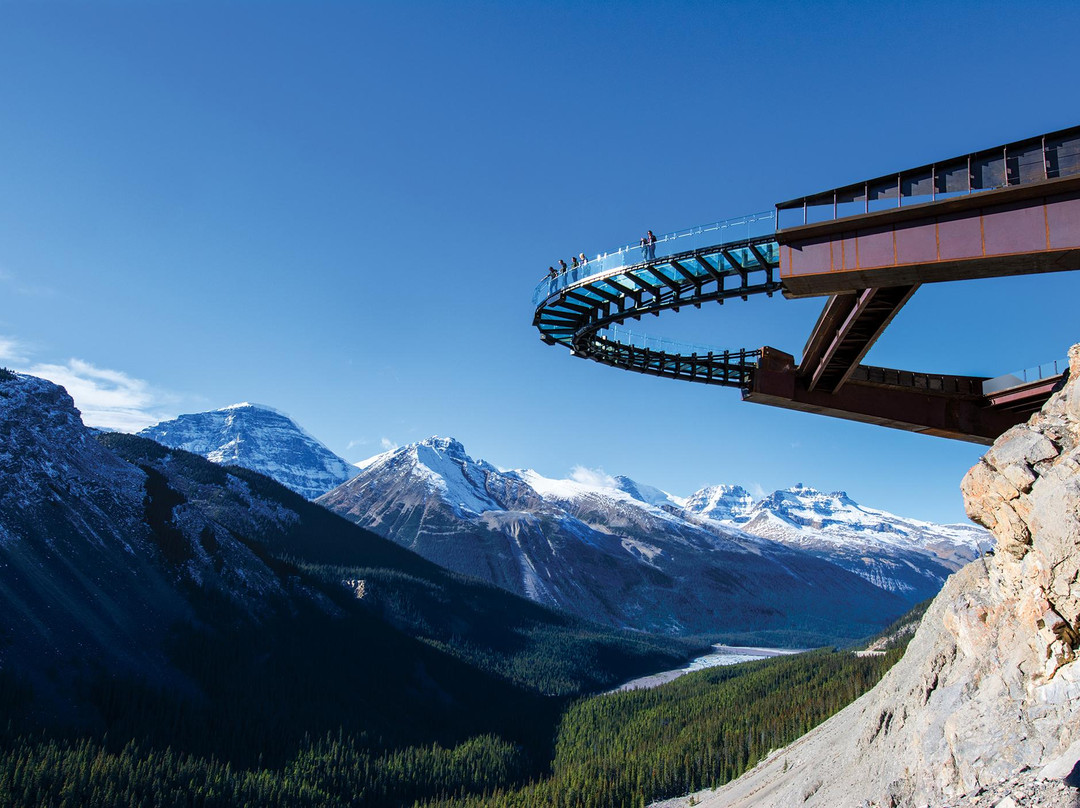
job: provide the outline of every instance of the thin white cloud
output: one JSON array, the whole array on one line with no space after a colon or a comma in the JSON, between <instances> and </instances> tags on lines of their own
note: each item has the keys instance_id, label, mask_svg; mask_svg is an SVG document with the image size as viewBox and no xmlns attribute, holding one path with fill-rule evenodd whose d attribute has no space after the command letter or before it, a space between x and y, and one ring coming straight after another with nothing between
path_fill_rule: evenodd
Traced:
<instances>
[{"instance_id":1,"label":"thin white cloud","mask_svg":"<svg viewBox=\"0 0 1080 808\"><path fill-rule=\"evenodd\" d=\"M749 492L754 500L759 500L765 498L768 494L761 484L757 482L752 482L749 487Z\"/></svg>"},{"instance_id":2,"label":"thin white cloud","mask_svg":"<svg viewBox=\"0 0 1080 808\"><path fill-rule=\"evenodd\" d=\"M592 469L579 465L575 465L571 471L571 479L577 482L594 487L616 488L618 484L616 480L601 469Z\"/></svg>"},{"instance_id":3,"label":"thin white cloud","mask_svg":"<svg viewBox=\"0 0 1080 808\"><path fill-rule=\"evenodd\" d=\"M392 451L398 449L399 445L386 437L382 437L380 440L380 445L384 451Z\"/></svg>"},{"instance_id":4,"label":"thin white cloud","mask_svg":"<svg viewBox=\"0 0 1080 808\"><path fill-rule=\"evenodd\" d=\"M25 346L17 339L0 335L0 363L9 364L22 364L28 361Z\"/></svg>"},{"instance_id":5,"label":"thin white cloud","mask_svg":"<svg viewBox=\"0 0 1080 808\"><path fill-rule=\"evenodd\" d=\"M143 380L131 377L120 371L97 367L83 360L71 359L65 365L37 363L24 372L45 378L63 386L73 398L87 425L125 432L134 432L174 416L159 409L172 401L172 396L156 390Z\"/></svg>"},{"instance_id":6,"label":"thin white cloud","mask_svg":"<svg viewBox=\"0 0 1080 808\"><path fill-rule=\"evenodd\" d=\"M369 441L365 439L354 439L347 442L346 450L351 450L359 446L367 445Z\"/></svg>"}]
</instances>

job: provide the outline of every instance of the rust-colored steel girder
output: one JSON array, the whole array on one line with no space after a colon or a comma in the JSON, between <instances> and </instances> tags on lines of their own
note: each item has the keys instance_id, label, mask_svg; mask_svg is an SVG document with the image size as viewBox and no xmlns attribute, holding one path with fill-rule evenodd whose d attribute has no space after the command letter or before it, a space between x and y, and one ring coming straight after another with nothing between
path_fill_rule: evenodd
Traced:
<instances>
[{"instance_id":1,"label":"rust-colored steel girder","mask_svg":"<svg viewBox=\"0 0 1080 808\"><path fill-rule=\"evenodd\" d=\"M982 378L934 375L859 366L841 388L835 392L808 389L791 355L766 346L762 352L749 386L743 390L743 400L942 437L989 445L1005 431L1026 418L1024 414L988 403L981 391Z\"/></svg>"}]
</instances>

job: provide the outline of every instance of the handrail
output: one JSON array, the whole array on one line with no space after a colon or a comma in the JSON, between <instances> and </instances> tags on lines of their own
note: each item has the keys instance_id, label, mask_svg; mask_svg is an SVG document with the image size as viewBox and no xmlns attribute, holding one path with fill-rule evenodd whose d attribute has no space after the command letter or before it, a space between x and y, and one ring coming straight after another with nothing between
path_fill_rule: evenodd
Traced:
<instances>
[{"instance_id":1,"label":"handrail","mask_svg":"<svg viewBox=\"0 0 1080 808\"><path fill-rule=\"evenodd\" d=\"M611 326L595 334L597 337L640 349L687 356L698 355L721 354L726 353L724 349L704 345L689 343L638 333L616 326Z\"/></svg>"},{"instance_id":2,"label":"handrail","mask_svg":"<svg viewBox=\"0 0 1080 808\"><path fill-rule=\"evenodd\" d=\"M982 384L982 395L989 395L1042 380L1060 376L1070 367L1067 359L1049 362L986 380Z\"/></svg>"},{"instance_id":3,"label":"handrail","mask_svg":"<svg viewBox=\"0 0 1080 808\"><path fill-rule=\"evenodd\" d=\"M785 229L887 210L1039 182L1080 174L1080 126L892 173L776 204L778 229Z\"/></svg>"},{"instance_id":4,"label":"handrail","mask_svg":"<svg viewBox=\"0 0 1080 808\"><path fill-rule=\"evenodd\" d=\"M652 254L639 244L626 245L609 252L602 253L575 268L571 267L554 277L546 277L535 287L532 299L534 306L559 291L593 277L615 272L621 269L704 247L717 247L769 236L775 232L776 211L770 210L677 231L658 237Z\"/></svg>"}]
</instances>

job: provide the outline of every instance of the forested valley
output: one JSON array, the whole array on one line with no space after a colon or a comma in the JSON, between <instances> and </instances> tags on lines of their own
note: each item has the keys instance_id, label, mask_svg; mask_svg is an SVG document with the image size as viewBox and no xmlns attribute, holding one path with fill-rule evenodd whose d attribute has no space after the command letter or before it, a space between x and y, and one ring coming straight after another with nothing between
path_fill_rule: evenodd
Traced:
<instances>
[{"instance_id":1,"label":"forested valley","mask_svg":"<svg viewBox=\"0 0 1080 808\"><path fill-rule=\"evenodd\" d=\"M0 501L0 523L13 538L0 543L4 580L0 593L0 806L322 806L625 805L720 782L808 729L871 685L898 654L861 660L849 653L823 651L693 674L655 691L591 696L644 674L679 667L708 643L602 627L453 573L345 520L254 471L215 465L203 458L127 434L88 435L66 394L43 381L0 379L19 456L11 490L20 495Z\"/></svg>"},{"instance_id":2,"label":"forested valley","mask_svg":"<svg viewBox=\"0 0 1080 808\"><path fill-rule=\"evenodd\" d=\"M900 646L882 656L861 658L849 652L821 651L695 672L659 688L585 697L570 704L555 727L549 760L537 760L524 743L485 733L453 745L428 744L386 748L369 736L341 731L306 739L296 753L281 765L235 765L217 756L193 754L167 743L167 732L156 743L112 737L48 737L8 734L0 767L0 806L149 806L394 806L416 804L431 808L530 807L601 808L643 805L652 800L722 784L747 769L768 752L789 743L870 688L904 652ZM538 717L521 715L521 720L541 727ZM7 683L5 698L17 698L19 693Z\"/></svg>"}]
</instances>

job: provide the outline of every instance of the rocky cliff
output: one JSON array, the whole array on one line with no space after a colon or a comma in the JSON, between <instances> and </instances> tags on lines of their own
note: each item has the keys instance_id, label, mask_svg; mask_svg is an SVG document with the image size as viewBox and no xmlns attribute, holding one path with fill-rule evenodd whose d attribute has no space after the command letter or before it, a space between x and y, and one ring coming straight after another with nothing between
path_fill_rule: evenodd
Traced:
<instances>
[{"instance_id":1,"label":"rocky cliff","mask_svg":"<svg viewBox=\"0 0 1080 808\"><path fill-rule=\"evenodd\" d=\"M1030 421L1005 433L962 481L968 516L993 531L998 551L971 563L951 577L926 614L905 655L875 689L794 744L774 754L738 780L716 791L696 795L695 800L712 808L786 806L870 807L981 805L1074 805L1076 791L1062 784L1080 760L1080 664L1076 663L1080 624L1080 344L1071 350L1069 380Z\"/></svg>"}]
</instances>

